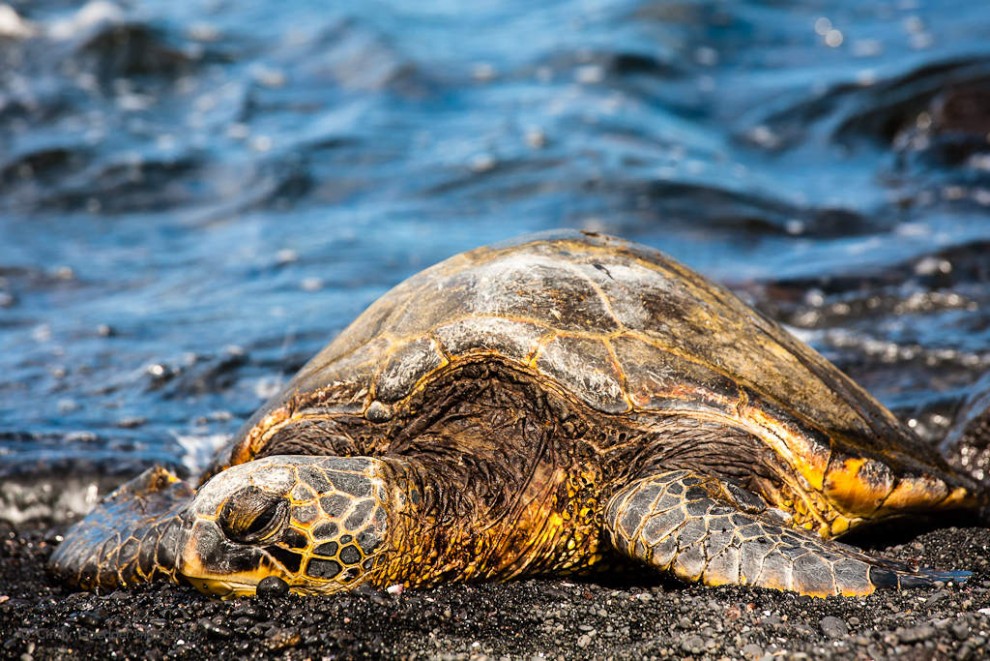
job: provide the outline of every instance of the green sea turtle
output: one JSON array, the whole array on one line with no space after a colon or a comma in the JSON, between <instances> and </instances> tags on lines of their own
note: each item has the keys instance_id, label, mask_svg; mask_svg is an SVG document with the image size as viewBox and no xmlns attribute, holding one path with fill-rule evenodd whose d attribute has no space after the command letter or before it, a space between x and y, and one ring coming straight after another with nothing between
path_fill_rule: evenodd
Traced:
<instances>
[{"instance_id":1,"label":"green sea turtle","mask_svg":"<svg viewBox=\"0 0 990 661\"><path fill-rule=\"evenodd\" d=\"M865 595L879 586L905 587L967 578L968 572L938 572L876 559L831 538L883 518L953 510L981 512L987 500L978 483L954 470L862 389L809 348L728 292L654 250L601 235L577 232L535 236L458 255L408 279L381 298L304 367L288 386L245 425L194 487L157 467L116 491L70 531L51 559L54 570L84 589L128 586L162 577L223 596L253 594L262 578L275 576L297 593L327 593L361 586L413 586L577 572L629 558L692 582L762 586L812 595Z\"/></svg>"}]
</instances>

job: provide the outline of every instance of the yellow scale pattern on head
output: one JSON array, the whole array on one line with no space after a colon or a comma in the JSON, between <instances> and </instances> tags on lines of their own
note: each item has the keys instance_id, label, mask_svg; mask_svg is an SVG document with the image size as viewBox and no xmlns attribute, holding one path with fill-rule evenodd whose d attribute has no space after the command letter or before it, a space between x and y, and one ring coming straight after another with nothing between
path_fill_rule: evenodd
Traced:
<instances>
[{"instance_id":1,"label":"yellow scale pattern on head","mask_svg":"<svg viewBox=\"0 0 990 661\"><path fill-rule=\"evenodd\" d=\"M283 541L279 545L302 555L298 579L308 584L315 580L332 581L350 587L366 577L371 567L362 566L371 556L359 543L359 537L366 529L375 511L383 506L384 489L379 487L378 498L374 494L363 499L338 491L332 493L318 494L302 480L287 495L291 505L289 529L298 532L305 540L305 546L300 549L290 547ZM336 536L332 539L320 530L328 525L336 526ZM333 517L333 523L329 524L323 516ZM354 473L360 477L369 477L363 473Z\"/></svg>"},{"instance_id":2,"label":"yellow scale pattern on head","mask_svg":"<svg viewBox=\"0 0 990 661\"><path fill-rule=\"evenodd\" d=\"M376 534L384 531L385 511L385 488L372 469L351 471L336 469L327 472L317 466L318 458L313 458L313 465L299 465L299 461L280 465L271 459L264 460L266 470L276 467L289 472L293 477L291 488L274 496L282 498L288 506L287 521L271 533L253 542L263 553L255 569L226 575L211 568L196 552L195 539L191 539L186 551L187 565L184 569L188 581L201 590L226 597L253 594L256 584L271 574L282 578L294 593L311 594L349 589L374 577L375 563L374 555L381 541ZM211 512L198 514L198 525L213 523L221 527L224 509L235 507L244 492L234 491ZM364 493L356 495L338 487L350 477L367 486ZM248 477L254 488L266 489L265 480L255 481L249 472ZM240 525L249 529L251 520L237 520ZM249 471L255 464L249 464L240 469Z\"/></svg>"}]
</instances>

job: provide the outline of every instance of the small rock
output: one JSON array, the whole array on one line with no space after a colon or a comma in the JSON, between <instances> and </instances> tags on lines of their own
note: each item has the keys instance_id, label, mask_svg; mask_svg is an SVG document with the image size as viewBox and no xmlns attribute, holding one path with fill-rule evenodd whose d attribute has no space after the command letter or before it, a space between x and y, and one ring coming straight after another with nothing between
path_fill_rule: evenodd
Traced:
<instances>
[{"instance_id":1,"label":"small rock","mask_svg":"<svg viewBox=\"0 0 990 661\"><path fill-rule=\"evenodd\" d=\"M283 597L289 594L289 584L282 579L276 576L268 576L259 582L256 589L257 595L263 597Z\"/></svg>"},{"instance_id":2,"label":"small rock","mask_svg":"<svg viewBox=\"0 0 990 661\"><path fill-rule=\"evenodd\" d=\"M839 618L834 616L826 616L820 620L819 625L824 635L832 639L838 639L845 638L848 634L848 628L845 622Z\"/></svg>"},{"instance_id":3,"label":"small rock","mask_svg":"<svg viewBox=\"0 0 990 661\"><path fill-rule=\"evenodd\" d=\"M935 636L936 631L933 626L925 624L915 627L904 629L898 629L896 633L899 640L903 643L912 643L925 641Z\"/></svg>"},{"instance_id":4,"label":"small rock","mask_svg":"<svg viewBox=\"0 0 990 661\"><path fill-rule=\"evenodd\" d=\"M705 650L705 642L699 635L693 634L685 637L681 640L681 647L683 651L689 654L699 654Z\"/></svg>"},{"instance_id":5,"label":"small rock","mask_svg":"<svg viewBox=\"0 0 990 661\"><path fill-rule=\"evenodd\" d=\"M106 614L100 609L98 608L91 611L81 613L76 621L83 625L92 628L97 628L101 626L106 619Z\"/></svg>"},{"instance_id":6,"label":"small rock","mask_svg":"<svg viewBox=\"0 0 990 661\"><path fill-rule=\"evenodd\" d=\"M967 622L960 620L951 625L951 630L956 639L962 641L966 640L970 634L970 628Z\"/></svg>"},{"instance_id":7,"label":"small rock","mask_svg":"<svg viewBox=\"0 0 990 661\"><path fill-rule=\"evenodd\" d=\"M272 651L276 651L299 645L301 641L301 637L299 633L288 629L278 628L274 628L267 633L264 643L265 647Z\"/></svg>"},{"instance_id":8,"label":"small rock","mask_svg":"<svg viewBox=\"0 0 990 661\"><path fill-rule=\"evenodd\" d=\"M744 646L741 651L744 658L750 661L756 661L763 658L764 654L763 648L759 645L754 643L751 643Z\"/></svg>"},{"instance_id":9,"label":"small rock","mask_svg":"<svg viewBox=\"0 0 990 661\"><path fill-rule=\"evenodd\" d=\"M584 649L590 644L591 640L591 636L587 634L582 634L577 640L577 644L579 648Z\"/></svg>"},{"instance_id":10,"label":"small rock","mask_svg":"<svg viewBox=\"0 0 990 661\"><path fill-rule=\"evenodd\" d=\"M208 618L202 618L198 623L200 627L210 636L216 638L225 639L229 638L233 635L230 629L214 622Z\"/></svg>"},{"instance_id":11,"label":"small rock","mask_svg":"<svg viewBox=\"0 0 990 661\"><path fill-rule=\"evenodd\" d=\"M146 424L147 420L146 418L138 416L128 417L120 419L117 423L118 428L131 429L140 427Z\"/></svg>"}]
</instances>

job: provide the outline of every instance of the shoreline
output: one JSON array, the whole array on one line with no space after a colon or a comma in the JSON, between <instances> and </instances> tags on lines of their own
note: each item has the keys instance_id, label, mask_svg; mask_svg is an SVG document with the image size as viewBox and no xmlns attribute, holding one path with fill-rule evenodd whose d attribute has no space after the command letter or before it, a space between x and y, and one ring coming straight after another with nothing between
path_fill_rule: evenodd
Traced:
<instances>
[{"instance_id":1,"label":"shoreline","mask_svg":"<svg viewBox=\"0 0 990 661\"><path fill-rule=\"evenodd\" d=\"M407 590L398 595L366 591L322 597L270 597L218 601L188 588L163 584L99 595L67 589L46 573L44 565L64 527L34 522L16 528L0 523L3 541L0 559L0 657L20 659L105 658L113 652L120 658L433 658L456 659L513 658L636 658L761 659L782 656L786 658L980 658L986 650L990 619L990 528L947 528L927 532L902 545L880 549L884 556L942 568L967 569L975 573L965 586L950 585L906 591L880 591L868 597L819 599L750 588L705 588L652 577L609 585L598 579L530 579L501 584L454 585L425 590Z\"/></svg>"}]
</instances>

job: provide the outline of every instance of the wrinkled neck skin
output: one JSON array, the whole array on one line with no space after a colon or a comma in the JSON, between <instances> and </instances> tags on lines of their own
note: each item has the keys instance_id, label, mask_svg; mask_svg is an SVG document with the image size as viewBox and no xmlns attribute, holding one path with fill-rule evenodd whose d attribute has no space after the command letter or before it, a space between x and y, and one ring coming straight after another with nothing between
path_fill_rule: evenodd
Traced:
<instances>
[{"instance_id":1,"label":"wrinkled neck skin","mask_svg":"<svg viewBox=\"0 0 990 661\"><path fill-rule=\"evenodd\" d=\"M383 552L371 582L380 589L399 584L408 587L425 587L442 583L508 579L519 576L581 571L601 559L597 498L592 487L598 476L579 470L568 470L552 462L538 462L528 472L497 474L498 464L473 463L477 458L466 456L459 462L423 456L414 458L389 459L382 462L390 499L388 525Z\"/></svg>"}]
</instances>

